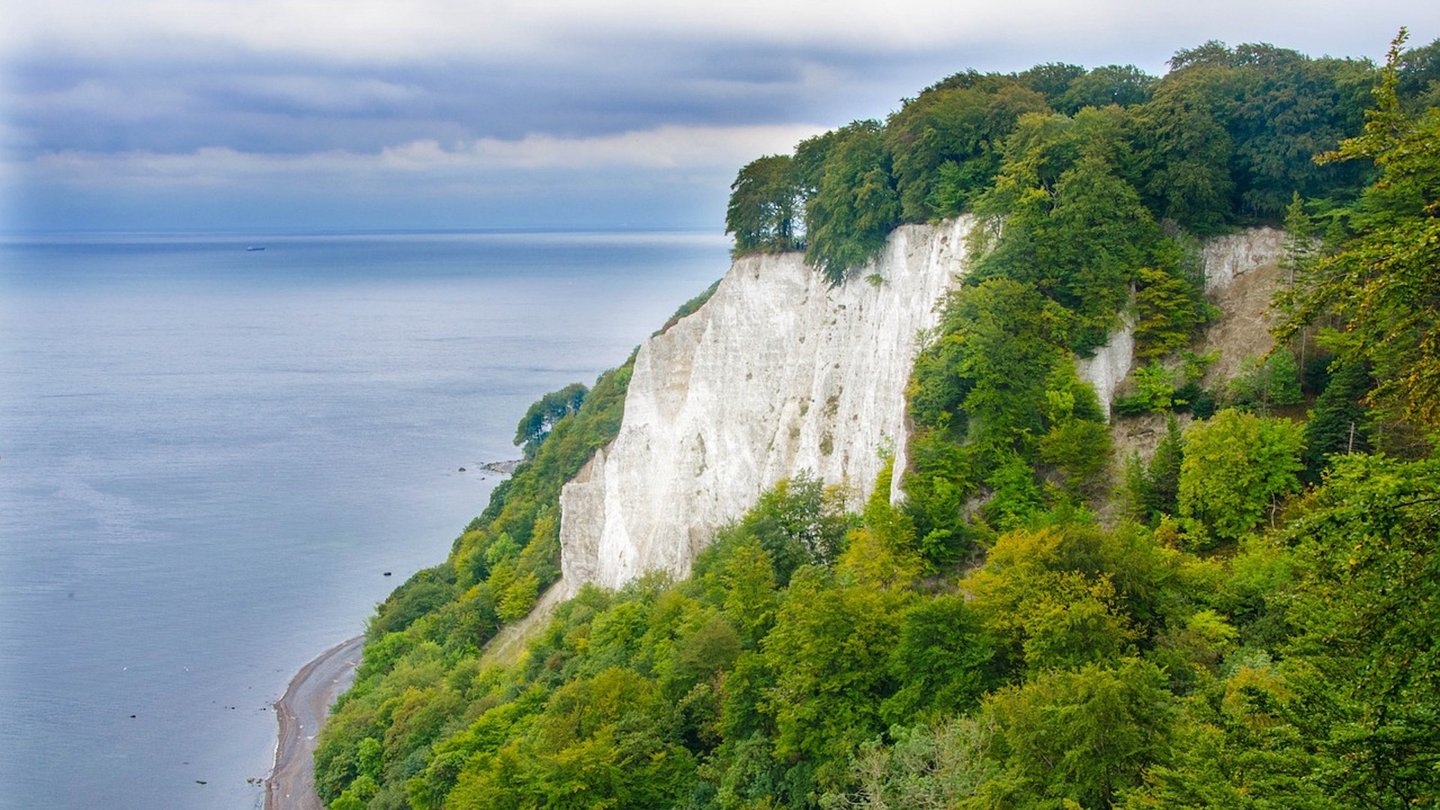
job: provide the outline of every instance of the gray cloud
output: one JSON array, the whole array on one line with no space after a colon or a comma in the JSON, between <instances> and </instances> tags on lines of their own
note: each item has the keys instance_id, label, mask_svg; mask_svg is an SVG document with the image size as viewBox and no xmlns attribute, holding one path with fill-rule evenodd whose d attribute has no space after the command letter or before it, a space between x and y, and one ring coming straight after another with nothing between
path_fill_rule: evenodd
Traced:
<instances>
[{"instance_id":1,"label":"gray cloud","mask_svg":"<svg viewBox=\"0 0 1440 810\"><path fill-rule=\"evenodd\" d=\"M321 222L344 216L414 227L439 218L482 224L645 221L717 225L726 185L740 163L765 151L782 151L804 134L860 117L882 116L926 85L962 68L1017 70L1039 62L1132 63L1158 73L1172 51L1211 39L1270 42L1316 54L1378 56L1401 24L1413 25L1417 44L1439 34L1428 0L1393 0L1367 6L1363 19L1339 2L1177 4L1121 0L1080 4L1050 0L976 4L834 0L826 3L735 2L697 5L645 0L622 3L429 0L297 4L288 0L136 0L123 4L77 0L12 8L0 40L5 55L0 163L6 209L0 225L53 227L176 221Z\"/></svg>"}]
</instances>

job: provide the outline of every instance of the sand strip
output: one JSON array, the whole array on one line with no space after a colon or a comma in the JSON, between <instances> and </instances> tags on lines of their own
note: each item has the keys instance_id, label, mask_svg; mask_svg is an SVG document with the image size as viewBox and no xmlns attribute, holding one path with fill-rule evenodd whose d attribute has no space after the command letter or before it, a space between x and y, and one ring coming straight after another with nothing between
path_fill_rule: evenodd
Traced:
<instances>
[{"instance_id":1,"label":"sand strip","mask_svg":"<svg viewBox=\"0 0 1440 810\"><path fill-rule=\"evenodd\" d=\"M320 727L336 697L353 683L364 642L364 636L351 639L331 648L306 665L294 676L286 692L274 705L280 728L274 767L267 782L265 810L324 810L315 790L313 759Z\"/></svg>"}]
</instances>

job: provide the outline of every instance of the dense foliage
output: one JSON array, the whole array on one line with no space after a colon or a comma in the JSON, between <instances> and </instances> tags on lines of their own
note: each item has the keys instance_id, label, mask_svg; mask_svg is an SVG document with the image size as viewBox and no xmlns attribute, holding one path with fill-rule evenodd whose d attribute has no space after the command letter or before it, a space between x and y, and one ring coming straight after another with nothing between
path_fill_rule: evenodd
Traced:
<instances>
[{"instance_id":1,"label":"dense foliage","mask_svg":"<svg viewBox=\"0 0 1440 810\"><path fill-rule=\"evenodd\" d=\"M559 577L558 498L562 484L574 476L595 451L617 435L630 363L602 375L590 391L576 384L546 396L528 411L517 428L517 443L524 440L527 459L496 490L489 507L456 540L448 561L417 573L382 602L369 626L365 656L357 685L341 698L316 759L319 795L335 807L358 807L378 796L382 807L403 797L402 773L428 760L431 745L463 704L441 675L460 677L501 624L526 616L541 593Z\"/></svg>"},{"instance_id":2,"label":"dense foliage","mask_svg":"<svg viewBox=\"0 0 1440 810\"><path fill-rule=\"evenodd\" d=\"M709 545L683 582L651 574L614 593L586 587L539 628L518 660L483 662L476 652L498 623L522 616L554 576L558 487L615 433L629 366L603 376L581 402L573 389L541 400L532 456L458 541L448 563L416 575L378 609L359 676L323 732L316 781L331 808L613 807L618 808L1414 808L1440 804L1440 458L1434 456L1437 312L1440 46L1402 52L1399 40L1385 69L1258 46L1207 45L1177 54L1168 76L1050 64L1011 77L962 73L927 90L884 124L865 121L802 143L792 158L763 158L741 170L736 199L765 201L765 207L730 211L739 251L805 248L838 284L893 223L970 210L978 215L976 273L952 294L913 371L905 500L893 506L882 484L858 515L845 512L846 495L804 474L778 485ZM1184 228L1197 231L1289 213L1295 274L1280 346L1213 391L1200 387L1212 358L1187 350L1206 313ZM1164 424L1159 443L1110 489L1111 431L1096 393L1075 374L1075 354L1095 348L1124 316L1134 319L1140 360L1126 412ZM1376 107L1361 124L1360 99L1373 87Z\"/></svg>"},{"instance_id":3,"label":"dense foliage","mask_svg":"<svg viewBox=\"0 0 1440 810\"><path fill-rule=\"evenodd\" d=\"M884 122L861 120L796 145L794 156L765 156L739 170L725 223L739 254L804 248L808 261L837 283L876 255L888 230L900 222L922 222L976 209L992 187L1006 188L1005 214L1027 214L1044 200L1025 191L1043 189L1065 216L1105 218L1112 229L1146 226L1116 217L1144 208L1144 221L1172 222L1199 234L1258 221L1280 221L1294 193L1316 201L1347 202L1360 187L1365 165L1335 162L1316 164L1311 158L1359 131L1376 73L1366 61L1310 57L1262 43L1229 47L1213 42L1176 53L1169 73L1157 80L1132 66L1084 67L1051 62L1017 74L963 72L943 80L907 101ZM1097 276L1080 285L1102 287L1100 298L1085 300L1096 311L1107 309L1120 288L1116 273L1134 274L1150 263L1122 267L1132 256L1117 256L1089 271ZM1439 70L1433 47L1408 52L1399 80L1419 95L1436 93L1431 84ZM1128 253L1154 251L1154 235L1127 246ZM1062 199L1053 199L1066 171L1072 172ZM1095 238L1113 246L1113 233Z\"/></svg>"}]
</instances>

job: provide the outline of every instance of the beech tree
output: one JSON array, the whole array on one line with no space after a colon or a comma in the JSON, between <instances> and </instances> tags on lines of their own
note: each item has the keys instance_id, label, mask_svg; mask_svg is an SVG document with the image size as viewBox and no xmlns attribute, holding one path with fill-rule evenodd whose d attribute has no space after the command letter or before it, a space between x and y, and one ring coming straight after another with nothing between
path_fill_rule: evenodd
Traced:
<instances>
[{"instance_id":1,"label":"beech tree","mask_svg":"<svg viewBox=\"0 0 1440 810\"><path fill-rule=\"evenodd\" d=\"M1209 420L1191 425L1184 433L1184 453L1179 482L1178 504L1181 515L1193 521L1192 537L1201 542L1207 533L1218 540L1236 540L1259 525L1282 495L1297 490L1303 437L1301 427L1287 420L1261 417L1228 408L1217 413Z\"/></svg>"},{"instance_id":2,"label":"beech tree","mask_svg":"<svg viewBox=\"0 0 1440 810\"><path fill-rule=\"evenodd\" d=\"M545 394L541 399L531 405L517 425L514 443L521 446L526 459L534 458L540 447L555 425L566 416L578 412L588 392L588 388L580 383L573 383L559 390Z\"/></svg>"},{"instance_id":3,"label":"beech tree","mask_svg":"<svg viewBox=\"0 0 1440 810\"><path fill-rule=\"evenodd\" d=\"M790 155L771 155L753 161L742 168L731 186L731 194L726 216L726 233L734 234L734 252L738 254L794 250L801 246L797 230L800 201L800 190Z\"/></svg>"},{"instance_id":4,"label":"beech tree","mask_svg":"<svg viewBox=\"0 0 1440 810\"><path fill-rule=\"evenodd\" d=\"M1112 104L1126 107L1144 103L1150 98L1157 80L1133 65L1109 65L1095 68L1071 81L1060 98L1057 107L1061 112L1072 115L1086 107L1104 107Z\"/></svg>"},{"instance_id":5,"label":"beech tree","mask_svg":"<svg viewBox=\"0 0 1440 810\"><path fill-rule=\"evenodd\" d=\"M1174 72L1158 86L1151 101L1139 109L1136 127L1144 177L1141 187L1149 207L1159 215L1200 233L1217 232L1229 221L1234 185L1227 164L1235 144L1225 125L1224 106L1233 92L1229 73L1217 68L1196 65L1180 75Z\"/></svg>"},{"instance_id":6,"label":"beech tree","mask_svg":"<svg viewBox=\"0 0 1440 810\"><path fill-rule=\"evenodd\" d=\"M1043 95L1012 80L978 86L932 89L906 105L886 123L885 142L893 157L893 168L903 221L918 222L958 213L991 182L1000 165L1002 145L1022 114L1048 111Z\"/></svg>"},{"instance_id":7,"label":"beech tree","mask_svg":"<svg viewBox=\"0 0 1440 810\"><path fill-rule=\"evenodd\" d=\"M810 265L820 270L833 285L839 285L854 271L875 257L883 247L890 231L899 221L900 208L897 194L891 180L889 156L884 146L880 123L872 120L854 122L837 131L828 150L816 192L808 201L805 219L807 236L806 259Z\"/></svg>"},{"instance_id":8,"label":"beech tree","mask_svg":"<svg viewBox=\"0 0 1440 810\"><path fill-rule=\"evenodd\" d=\"M1090 664L1076 671L1057 670L1035 677L1023 685L998 691L988 699L983 713L996 724L993 755L1001 761L1001 773L979 786L980 801L970 806L993 807L1112 807L1125 790L1139 784L1146 765L1167 751L1175 700L1165 689L1165 674L1152 663L1125 657L1110 664Z\"/></svg>"}]
</instances>

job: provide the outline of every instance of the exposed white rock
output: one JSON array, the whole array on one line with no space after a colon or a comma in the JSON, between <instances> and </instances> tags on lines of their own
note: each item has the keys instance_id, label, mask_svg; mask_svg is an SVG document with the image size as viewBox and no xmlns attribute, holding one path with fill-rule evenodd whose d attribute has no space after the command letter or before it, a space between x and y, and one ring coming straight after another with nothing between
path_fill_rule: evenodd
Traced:
<instances>
[{"instance_id":1,"label":"exposed white rock","mask_svg":"<svg viewBox=\"0 0 1440 810\"><path fill-rule=\"evenodd\" d=\"M1271 333L1270 303L1274 294L1285 281L1286 272L1282 265L1285 245L1284 231L1266 228L1249 230L1212 240L1206 246L1207 297L1220 311L1220 317L1207 327L1201 349L1203 354L1218 351L1219 357L1208 369L1203 383L1208 386L1221 385L1240 372L1249 360L1262 356L1275 346Z\"/></svg>"},{"instance_id":2,"label":"exposed white rock","mask_svg":"<svg viewBox=\"0 0 1440 810\"><path fill-rule=\"evenodd\" d=\"M861 499L872 490L883 463L878 450L891 447L898 458L892 496L904 463L906 428L904 393L923 331L938 324L938 304L965 267L965 238L973 220L961 218L936 226L906 225L893 232L881 257L851 282L834 289L797 254L754 256L737 260L706 305L643 345L637 356L619 435L562 490L560 535L564 584L570 592L587 582L617 588L646 571L660 569L682 576L716 529L741 516L764 490L805 470L830 483L847 483Z\"/></svg>"},{"instance_id":3,"label":"exposed white rock","mask_svg":"<svg viewBox=\"0 0 1440 810\"><path fill-rule=\"evenodd\" d=\"M1111 333L1105 346L1100 347L1091 358L1076 359L1076 369L1080 379L1089 382L1097 393L1103 411L1108 421L1116 389L1128 374L1133 364L1134 348L1133 325L1127 320L1123 328Z\"/></svg>"},{"instance_id":4,"label":"exposed white rock","mask_svg":"<svg viewBox=\"0 0 1440 810\"><path fill-rule=\"evenodd\" d=\"M938 304L966 268L966 235L974 220L962 217L936 226L906 225L892 233L882 256L857 279L833 289L796 254L754 256L737 260L706 305L643 345L637 356L619 436L563 488L561 499L562 592L570 593L586 582L617 588L650 569L683 575L717 528L740 517L761 493L780 480L807 470L829 483L848 483L859 500L868 495L882 466L880 448L893 449L897 462L890 497L898 497L898 478L905 465L906 426L904 393L923 331L938 324ZM1207 240L1202 249L1207 293L1225 289L1238 277L1275 262L1283 254L1284 232L1266 227ZM1090 359L1077 362L1078 374L1094 386L1108 414L1116 389L1133 367L1134 331L1128 324Z\"/></svg>"},{"instance_id":5,"label":"exposed white rock","mask_svg":"<svg viewBox=\"0 0 1440 810\"><path fill-rule=\"evenodd\" d=\"M1283 256L1285 236L1284 230L1266 227L1249 229L1232 234L1207 239L1202 248L1204 267L1205 293L1213 293L1228 286L1235 278L1253 270L1276 262Z\"/></svg>"},{"instance_id":6,"label":"exposed white rock","mask_svg":"<svg viewBox=\"0 0 1440 810\"><path fill-rule=\"evenodd\" d=\"M1272 228L1254 228L1205 240L1201 248L1206 295L1214 299L1226 290L1239 278L1262 268L1272 268L1284 255L1285 231ZM1133 323L1127 321L1123 328L1110 334L1107 344L1088 359L1076 359L1077 374L1095 388L1107 418L1117 389L1133 367L1134 349ZM1223 321L1233 320L1235 314L1226 306ZM1255 339L1260 352L1269 348L1268 342ZM1262 321L1261 313L1254 313L1252 319ZM1261 337L1268 340L1268 335L1262 332Z\"/></svg>"}]
</instances>

